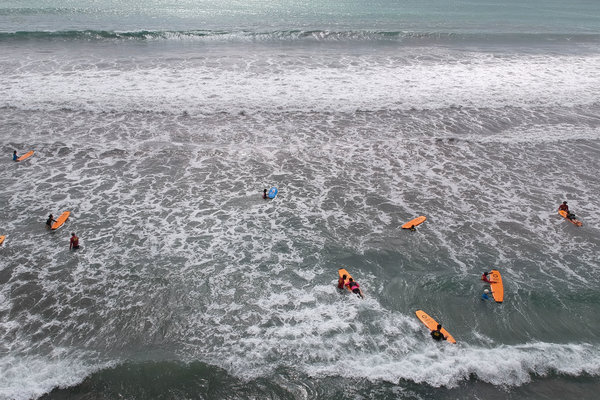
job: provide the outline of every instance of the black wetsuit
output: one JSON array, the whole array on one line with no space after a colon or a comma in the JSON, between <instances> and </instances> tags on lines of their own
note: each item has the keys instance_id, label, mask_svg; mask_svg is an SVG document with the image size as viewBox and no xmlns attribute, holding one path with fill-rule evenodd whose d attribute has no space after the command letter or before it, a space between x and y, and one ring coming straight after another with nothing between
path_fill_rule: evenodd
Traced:
<instances>
[{"instance_id":1,"label":"black wetsuit","mask_svg":"<svg viewBox=\"0 0 600 400\"><path fill-rule=\"evenodd\" d=\"M446 340L446 339L442 333L438 330L435 330L431 332L431 334L432 338L437 341Z\"/></svg>"}]
</instances>

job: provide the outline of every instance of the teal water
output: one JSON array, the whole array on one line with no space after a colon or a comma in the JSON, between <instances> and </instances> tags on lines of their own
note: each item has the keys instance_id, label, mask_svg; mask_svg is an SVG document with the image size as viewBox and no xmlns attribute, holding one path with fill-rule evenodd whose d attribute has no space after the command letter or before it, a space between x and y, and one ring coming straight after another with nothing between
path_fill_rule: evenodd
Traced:
<instances>
[{"instance_id":1,"label":"teal water","mask_svg":"<svg viewBox=\"0 0 600 400\"><path fill-rule=\"evenodd\" d=\"M23 31L94 30L134 31L141 30L242 30L263 31L299 29L308 30L372 30L426 32L482 33L597 33L600 25L597 2L592 0L577 0L567 3L557 0L520 2L516 0L499 1L493 0L438 0L425 2L414 0L380 0L369 2L354 0L330 1L217 1L213 0L187 1L150 0L133 2L121 1L26 1L3 1L0 5L0 27L3 32Z\"/></svg>"},{"instance_id":2,"label":"teal water","mask_svg":"<svg viewBox=\"0 0 600 400\"><path fill-rule=\"evenodd\" d=\"M600 387L598 289L600 110L600 6L597 2L391 1L366 2L109 1L1 1L0 6L0 130L3 173L0 177L0 235L8 236L0 252L0 399L166 398L383 399L475 398L498 399L594 398ZM497 267L505 278L505 303L481 302L481 272ZM421 308L443 323L459 343L434 343L413 312ZM366 300L336 291L337 269L346 267L361 284ZM65 210L73 212L66 226L55 232L45 231L44 220ZM555 211L564 199L583 222L581 229L562 219ZM414 233L399 226L420 214L429 218ZM78 232L83 248L75 253L67 251L70 232ZM276 201L263 201L261 191L275 185L280 189ZM13 163L12 151L36 151L27 162Z\"/></svg>"}]
</instances>

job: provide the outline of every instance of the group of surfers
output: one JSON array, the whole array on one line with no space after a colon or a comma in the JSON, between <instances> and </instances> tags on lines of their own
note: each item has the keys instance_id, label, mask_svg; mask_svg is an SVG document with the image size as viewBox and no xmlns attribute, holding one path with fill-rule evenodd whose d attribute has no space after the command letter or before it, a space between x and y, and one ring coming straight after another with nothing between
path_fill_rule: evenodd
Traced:
<instances>
[{"instance_id":1,"label":"group of surfers","mask_svg":"<svg viewBox=\"0 0 600 400\"><path fill-rule=\"evenodd\" d=\"M73 231L71 234L69 249L72 250L76 250L80 248L79 243L79 239ZM53 218L53 214L50 214L46 222L46 228L51 230L52 224L57 221Z\"/></svg>"},{"instance_id":2,"label":"group of surfers","mask_svg":"<svg viewBox=\"0 0 600 400\"><path fill-rule=\"evenodd\" d=\"M338 283L338 289L344 289L344 287L347 287L351 292L355 294L361 298L364 298L364 296L361 289L360 290L360 285L355 281L354 281L352 277L348 278L345 274L339 278ZM346 282L346 279L348 279L348 282Z\"/></svg>"},{"instance_id":3,"label":"group of surfers","mask_svg":"<svg viewBox=\"0 0 600 400\"><path fill-rule=\"evenodd\" d=\"M431 336L434 340L439 341L446 340L447 338L441 331L443 325L438 324L436 329L431 331ZM485 288L481 297L482 300L494 300L490 295L490 290L487 288ZM491 284L493 282L489 278L489 272L483 272L481 279L483 282Z\"/></svg>"},{"instance_id":4,"label":"group of surfers","mask_svg":"<svg viewBox=\"0 0 600 400\"><path fill-rule=\"evenodd\" d=\"M338 289L343 290L345 287L361 298L365 298L359 285L356 281L354 281L352 277L348 278L348 276L344 274L338 278ZM441 331L443 325L438 324L436 329L431 331L431 337L437 341L446 340L447 338ZM482 300L494 300L489 294L490 293L489 289L485 288L482 296ZM490 284L494 282L489 279L489 272L483 272L481 279L483 281ZM349 280L346 282L347 278Z\"/></svg>"},{"instance_id":5,"label":"group of surfers","mask_svg":"<svg viewBox=\"0 0 600 400\"><path fill-rule=\"evenodd\" d=\"M69 250L76 250L80 248L79 243L79 239L73 231L71 234ZM52 214L50 214L46 222L46 228L51 229L53 223L56 222ZM16 150L14 150L13 155L13 161L17 162L19 157Z\"/></svg>"},{"instance_id":6,"label":"group of surfers","mask_svg":"<svg viewBox=\"0 0 600 400\"><path fill-rule=\"evenodd\" d=\"M348 279L347 275L341 275L338 281L338 289L344 289L345 286L351 291L359 296L359 297L364 298L360 285L351 277ZM439 341L446 340L447 338L441 331L443 325L438 324L436 329L431 331L431 336L434 340ZM567 212L567 218L571 219L575 218L575 214L569 212L567 201L563 201L563 202L558 209ZM489 288L485 287L481 296L482 301L493 300ZM494 282L489 279L489 272L486 271L482 273L481 280L485 283L490 284ZM263 197L266 198L266 188ZM347 278L349 282L345 282Z\"/></svg>"}]
</instances>

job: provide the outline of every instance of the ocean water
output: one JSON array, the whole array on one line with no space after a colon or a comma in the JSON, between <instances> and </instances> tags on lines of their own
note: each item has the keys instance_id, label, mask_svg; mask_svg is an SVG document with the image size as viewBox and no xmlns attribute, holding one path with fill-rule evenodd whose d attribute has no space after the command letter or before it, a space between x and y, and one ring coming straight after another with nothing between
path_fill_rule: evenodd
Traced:
<instances>
[{"instance_id":1,"label":"ocean water","mask_svg":"<svg viewBox=\"0 0 600 400\"><path fill-rule=\"evenodd\" d=\"M190 1L146 0L130 1L0 1L0 150L0 235L8 236L0 249L0 399L507 399L593 399L600 389L600 229L600 101L600 3L596 1L437 0L433 1ZM504 304L481 302L482 271L500 269L506 286ZM435 343L413 312L421 308L446 326L459 343ZM365 291L365 301L337 290L337 269L347 268ZM66 225L55 232L44 229L47 215L72 211ZM555 209L565 199L584 225L579 228L561 218ZM414 232L401 230L399 225L421 214L429 219ZM67 250L71 231L78 233L83 248L74 253ZM280 195L273 201L262 200L262 189L277 185ZM28 161L13 163L12 151L36 151Z\"/></svg>"}]
</instances>

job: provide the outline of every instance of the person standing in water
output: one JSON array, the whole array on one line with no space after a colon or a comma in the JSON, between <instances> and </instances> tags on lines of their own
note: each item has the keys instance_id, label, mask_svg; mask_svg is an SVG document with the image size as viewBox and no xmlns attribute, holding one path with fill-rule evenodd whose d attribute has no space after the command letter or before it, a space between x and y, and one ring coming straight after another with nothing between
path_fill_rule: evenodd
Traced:
<instances>
[{"instance_id":1,"label":"person standing in water","mask_svg":"<svg viewBox=\"0 0 600 400\"><path fill-rule=\"evenodd\" d=\"M79 239L73 231L71 234L70 242L70 246L69 249L71 250L75 250L79 249Z\"/></svg>"},{"instance_id":2,"label":"person standing in water","mask_svg":"<svg viewBox=\"0 0 600 400\"><path fill-rule=\"evenodd\" d=\"M487 283L492 283L492 282L489 278L489 276L488 278L489 272L484 272L482 275L481 280Z\"/></svg>"},{"instance_id":3,"label":"person standing in water","mask_svg":"<svg viewBox=\"0 0 600 400\"><path fill-rule=\"evenodd\" d=\"M52 214L50 214L46 222L46 227L50 229L52 227L52 223L57 221L54 219Z\"/></svg>"},{"instance_id":4,"label":"person standing in water","mask_svg":"<svg viewBox=\"0 0 600 400\"><path fill-rule=\"evenodd\" d=\"M268 199L267 190L268 189L264 189L263 192L263 199Z\"/></svg>"},{"instance_id":5,"label":"person standing in water","mask_svg":"<svg viewBox=\"0 0 600 400\"><path fill-rule=\"evenodd\" d=\"M345 284L345 281L347 277L347 275L344 275L340 277L338 281L338 289L343 289Z\"/></svg>"},{"instance_id":6,"label":"person standing in water","mask_svg":"<svg viewBox=\"0 0 600 400\"><path fill-rule=\"evenodd\" d=\"M481 297L482 300L492 300L492 299L489 294L490 293L489 289L485 288Z\"/></svg>"},{"instance_id":7,"label":"person standing in water","mask_svg":"<svg viewBox=\"0 0 600 400\"><path fill-rule=\"evenodd\" d=\"M437 341L445 340L448 338L446 337L445 337L441 331L442 327L441 323L440 325L439 323L436 330L431 331L431 335L433 339Z\"/></svg>"},{"instance_id":8,"label":"person standing in water","mask_svg":"<svg viewBox=\"0 0 600 400\"><path fill-rule=\"evenodd\" d=\"M13 155L13 161L18 161L18 157L17 152L18 151L14 150Z\"/></svg>"}]
</instances>

